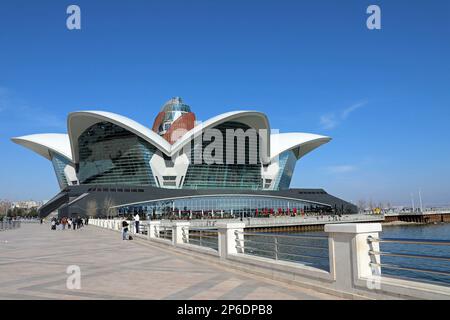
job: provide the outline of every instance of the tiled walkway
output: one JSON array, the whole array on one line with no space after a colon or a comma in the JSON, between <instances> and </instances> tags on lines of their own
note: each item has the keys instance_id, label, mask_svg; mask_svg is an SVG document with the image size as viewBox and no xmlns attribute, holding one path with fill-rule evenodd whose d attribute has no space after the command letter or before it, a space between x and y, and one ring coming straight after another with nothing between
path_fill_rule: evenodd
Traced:
<instances>
[{"instance_id":1,"label":"tiled walkway","mask_svg":"<svg viewBox=\"0 0 450 320\"><path fill-rule=\"evenodd\" d=\"M30 224L23 224L20 229L4 231L0 232L0 299L335 299L336 297L250 275L216 266L205 262L200 262L188 256L184 257L148 243L144 245L136 241L122 241L118 233L89 226L79 230L51 231L48 225ZM66 282L69 275L65 272L70 264L81 267L81 289L67 289Z\"/></svg>"}]
</instances>

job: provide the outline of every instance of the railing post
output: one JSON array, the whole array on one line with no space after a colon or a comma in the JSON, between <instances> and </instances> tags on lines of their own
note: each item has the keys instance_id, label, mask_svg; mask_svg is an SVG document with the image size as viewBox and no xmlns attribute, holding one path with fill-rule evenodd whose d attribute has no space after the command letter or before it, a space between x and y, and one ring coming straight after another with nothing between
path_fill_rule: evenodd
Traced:
<instances>
[{"instance_id":1,"label":"railing post","mask_svg":"<svg viewBox=\"0 0 450 320\"><path fill-rule=\"evenodd\" d=\"M149 239L154 238L160 237L159 236L159 232L161 221L156 221L152 220L148 222L149 232L148 230L148 235L147 235Z\"/></svg>"},{"instance_id":2,"label":"railing post","mask_svg":"<svg viewBox=\"0 0 450 320\"><path fill-rule=\"evenodd\" d=\"M224 259L230 254L243 253L244 242L242 241L244 238L243 232L245 227L245 223L238 222L240 223L218 223L218 244L219 254L220 258ZM241 246L243 248L236 248L237 245Z\"/></svg>"},{"instance_id":3,"label":"railing post","mask_svg":"<svg viewBox=\"0 0 450 320\"><path fill-rule=\"evenodd\" d=\"M275 260L278 260L278 239L275 235L274 239L275 255Z\"/></svg>"},{"instance_id":4,"label":"railing post","mask_svg":"<svg viewBox=\"0 0 450 320\"><path fill-rule=\"evenodd\" d=\"M178 244L184 243L183 238L183 228L188 232L189 227L190 223L188 222L174 222L172 226L172 243L175 247Z\"/></svg>"},{"instance_id":5,"label":"railing post","mask_svg":"<svg viewBox=\"0 0 450 320\"><path fill-rule=\"evenodd\" d=\"M369 250L379 251L379 246L378 242L368 242L369 235L377 239L382 229L381 223L367 223L349 224L333 224L325 225L325 231L329 236L329 246L330 272L335 278L337 288L344 290L351 290L358 279L367 280L367 287L374 290L374 283L377 277L381 275L381 268L378 266L371 266L371 262L379 263L379 258L369 254Z\"/></svg>"}]
</instances>

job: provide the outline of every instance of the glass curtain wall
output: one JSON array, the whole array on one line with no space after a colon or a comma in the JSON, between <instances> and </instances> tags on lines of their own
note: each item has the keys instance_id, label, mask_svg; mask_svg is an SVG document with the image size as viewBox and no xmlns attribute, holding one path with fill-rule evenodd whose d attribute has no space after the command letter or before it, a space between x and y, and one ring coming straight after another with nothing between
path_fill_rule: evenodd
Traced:
<instances>
[{"instance_id":1,"label":"glass curtain wall","mask_svg":"<svg viewBox=\"0 0 450 320\"><path fill-rule=\"evenodd\" d=\"M206 188L248 189L254 189L252 190L262 189L261 168L261 164L259 156L259 138L256 139L256 146L251 146L247 137L245 140L245 164L238 164L238 158L243 156L238 154L238 143L236 137L234 143L234 164L227 164L226 157L227 152L226 133L226 129L242 129L244 132L251 127L238 122L226 122L214 128L221 131L223 138L223 164L206 164L204 159L202 159L202 164L195 164L196 149L201 148L202 155L204 148L212 142L203 140L202 144L196 144L194 138L191 142L191 162L187 171L183 188L199 189ZM250 164L251 157L256 157L257 161L256 164Z\"/></svg>"},{"instance_id":2,"label":"glass curtain wall","mask_svg":"<svg viewBox=\"0 0 450 320\"><path fill-rule=\"evenodd\" d=\"M108 122L100 122L87 129L78 139L79 145L79 165L77 169L77 174L81 184L122 184L145 185L156 186L150 164L150 159L156 151L155 147L136 135L123 128Z\"/></svg>"},{"instance_id":3,"label":"glass curtain wall","mask_svg":"<svg viewBox=\"0 0 450 320\"><path fill-rule=\"evenodd\" d=\"M52 163L57 177L58 183L61 189L62 189L68 186L68 182L66 176L64 172L65 167L70 164L70 161L66 158L56 153L52 152L50 152L51 158Z\"/></svg>"},{"instance_id":4,"label":"glass curtain wall","mask_svg":"<svg viewBox=\"0 0 450 320\"><path fill-rule=\"evenodd\" d=\"M189 218L193 219L205 217L226 218L251 217L263 217L283 215L299 215L305 213L330 213L333 209L329 206L302 201L274 197L258 196L242 196L234 195L232 196L217 196L197 197L150 202L134 206L123 206L119 211L124 214L138 212L161 217L168 217Z\"/></svg>"}]
</instances>

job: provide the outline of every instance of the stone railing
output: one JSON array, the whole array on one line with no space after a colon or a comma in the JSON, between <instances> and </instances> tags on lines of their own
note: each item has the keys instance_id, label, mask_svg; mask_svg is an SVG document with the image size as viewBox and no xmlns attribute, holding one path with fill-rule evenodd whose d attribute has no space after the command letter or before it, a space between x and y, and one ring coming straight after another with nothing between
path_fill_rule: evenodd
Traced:
<instances>
[{"instance_id":1,"label":"stone railing","mask_svg":"<svg viewBox=\"0 0 450 320\"><path fill-rule=\"evenodd\" d=\"M330 224L325 225L325 230L329 264L329 270L323 270L304 263L284 260L250 254L246 247L246 237L250 234L245 232L245 224L240 222L226 223L217 223L215 231L209 230L203 236L203 246L192 242L194 235L202 231L197 228L189 230L191 226L189 222L162 223L161 221L141 221L139 233L133 228L133 223L129 221L133 236L150 241L157 245L165 246L169 250L188 252L200 259L205 259L214 263L224 264L232 268L309 288L317 291L331 293L345 298L406 299L450 299L450 288L442 285L395 278L382 275L382 265L379 256L372 254L380 251L379 243L369 240L378 238L383 226L379 223L352 223ZM121 231L121 220L108 220L90 219L88 224L116 231ZM217 246L208 245L208 241L213 244L217 242ZM277 236L264 234L264 236Z\"/></svg>"},{"instance_id":2,"label":"stone railing","mask_svg":"<svg viewBox=\"0 0 450 320\"><path fill-rule=\"evenodd\" d=\"M12 229L20 228L21 224L21 221L16 220L12 220L10 221L0 221L0 231L2 231Z\"/></svg>"}]
</instances>

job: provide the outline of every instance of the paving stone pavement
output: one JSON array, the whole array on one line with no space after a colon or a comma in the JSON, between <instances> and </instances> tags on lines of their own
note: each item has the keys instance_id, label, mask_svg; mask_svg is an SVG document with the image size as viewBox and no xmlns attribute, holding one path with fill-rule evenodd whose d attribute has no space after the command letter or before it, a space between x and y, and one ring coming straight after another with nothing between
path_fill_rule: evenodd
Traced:
<instances>
[{"instance_id":1,"label":"paving stone pavement","mask_svg":"<svg viewBox=\"0 0 450 320\"><path fill-rule=\"evenodd\" d=\"M0 231L0 299L175 299L179 300L198 299L339 299L334 296L240 272L170 252L149 242L144 245L136 241L122 241L119 233L88 226L76 231L70 230L51 231L48 224L22 224L21 229ZM67 289L66 281L69 276L66 272L69 265L79 266L81 270L81 289Z\"/></svg>"}]
</instances>

